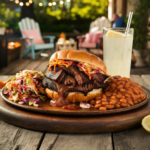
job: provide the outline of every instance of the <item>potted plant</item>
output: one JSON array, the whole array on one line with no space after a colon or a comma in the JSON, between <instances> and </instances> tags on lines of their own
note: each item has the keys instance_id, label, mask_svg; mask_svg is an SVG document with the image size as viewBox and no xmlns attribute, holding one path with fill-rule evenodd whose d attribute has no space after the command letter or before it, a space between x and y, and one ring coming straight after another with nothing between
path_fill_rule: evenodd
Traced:
<instances>
[{"instance_id":1,"label":"potted plant","mask_svg":"<svg viewBox=\"0 0 150 150\"><path fill-rule=\"evenodd\" d=\"M4 22L3 23L0 19L0 35L4 35L5 33L6 27L9 25L7 24Z\"/></svg>"},{"instance_id":2,"label":"potted plant","mask_svg":"<svg viewBox=\"0 0 150 150\"><path fill-rule=\"evenodd\" d=\"M5 3L1 3L0 6L0 35L4 35L5 33L6 27L8 27L8 25L9 24L5 23L4 19L5 21Z\"/></svg>"}]
</instances>

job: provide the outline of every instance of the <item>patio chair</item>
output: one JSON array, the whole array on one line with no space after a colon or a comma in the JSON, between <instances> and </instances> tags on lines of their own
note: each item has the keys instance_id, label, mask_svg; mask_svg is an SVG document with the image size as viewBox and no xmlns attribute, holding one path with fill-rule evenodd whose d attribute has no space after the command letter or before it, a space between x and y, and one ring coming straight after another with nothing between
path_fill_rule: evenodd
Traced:
<instances>
[{"instance_id":1,"label":"patio chair","mask_svg":"<svg viewBox=\"0 0 150 150\"><path fill-rule=\"evenodd\" d=\"M111 26L110 22L109 21L106 17L100 17L102 18L98 18L90 24L90 26L89 33L86 33L86 35L78 36L77 35L78 42L79 40L78 45L79 49L82 48L84 48L88 50L89 52L90 50L91 49L102 49L102 44L100 38L104 37L103 36L103 31L102 31L105 26L106 28Z\"/></svg>"},{"instance_id":2,"label":"patio chair","mask_svg":"<svg viewBox=\"0 0 150 150\"><path fill-rule=\"evenodd\" d=\"M18 23L22 36L21 40L22 39L24 39L25 43L25 46L26 48L23 54L23 57L27 56L27 54L31 52L30 58L31 57L34 61L35 59L35 52L41 50L51 49L51 56L54 52L54 40L55 36L41 36L40 27L39 29L39 24L32 19L31 19L27 17L27 18L22 19L19 23L19 25ZM43 39L41 38L46 38L50 40L50 43L44 43Z\"/></svg>"}]
</instances>

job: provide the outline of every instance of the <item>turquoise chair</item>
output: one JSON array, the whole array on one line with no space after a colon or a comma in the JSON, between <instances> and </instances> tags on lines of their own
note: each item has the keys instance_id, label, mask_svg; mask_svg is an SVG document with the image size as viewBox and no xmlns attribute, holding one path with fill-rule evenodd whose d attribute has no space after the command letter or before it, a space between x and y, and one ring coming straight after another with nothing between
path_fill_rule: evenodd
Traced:
<instances>
[{"instance_id":1,"label":"turquoise chair","mask_svg":"<svg viewBox=\"0 0 150 150\"><path fill-rule=\"evenodd\" d=\"M54 52L54 40L55 36L41 36L40 27L39 29L39 24L32 19L31 19L27 17L27 18L22 19L19 23L18 26L19 24L20 31L23 30L29 30L38 29L39 31L39 35L40 33L41 38L46 38L50 40L50 43L38 44L34 44L33 41L33 37L24 37L21 31L22 37L21 39L23 39L25 43L25 46L26 48L23 54L23 57L27 56L27 54L31 52L31 55L28 57L31 57L34 61L35 59L35 51L50 49L51 49L51 55L48 55L48 57L52 55ZM29 39L31 44L31 46L28 46L28 43L24 40L28 39Z\"/></svg>"}]
</instances>

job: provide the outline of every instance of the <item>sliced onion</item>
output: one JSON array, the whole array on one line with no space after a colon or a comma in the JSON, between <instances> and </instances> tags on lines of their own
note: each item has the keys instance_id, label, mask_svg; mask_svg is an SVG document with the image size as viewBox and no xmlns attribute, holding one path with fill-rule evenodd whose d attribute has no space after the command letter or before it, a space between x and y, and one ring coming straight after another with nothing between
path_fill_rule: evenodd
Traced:
<instances>
[{"instance_id":1,"label":"sliced onion","mask_svg":"<svg viewBox=\"0 0 150 150\"><path fill-rule=\"evenodd\" d=\"M25 101L35 101L36 103L40 103L42 102L38 99L31 99L23 97L22 100Z\"/></svg>"},{"instance_id":2,"label":"sliced onion","mask_svg":"<svg viewBox=\"0 0 150 150\"><path fill-rule=\"evenodd\" d=\"M93 108L93 105L87 104L89 103L80 102L80 107L84 109L85 108L90 109L88 108Z\"/></svg>"},{"instance_id":3,"label":"sliced onion","mask_svg":"<svg viewBox=\"0 0 150 150\"><path fill-rule=\"evenodd\" d=\"M73 61L72 62L77 68L77 64Z\"/></svg>"},{"instance_id":4,"label":"sliced onion","mask_svg":"<svg viewBox=\"0 0 150 150\"><path fill-rule=\"evenodd\" d=\"M25 104L23 103L25 102L21 101L19 102L18 103L18 104L23 105Z\"/></svg>"}]
</instances>

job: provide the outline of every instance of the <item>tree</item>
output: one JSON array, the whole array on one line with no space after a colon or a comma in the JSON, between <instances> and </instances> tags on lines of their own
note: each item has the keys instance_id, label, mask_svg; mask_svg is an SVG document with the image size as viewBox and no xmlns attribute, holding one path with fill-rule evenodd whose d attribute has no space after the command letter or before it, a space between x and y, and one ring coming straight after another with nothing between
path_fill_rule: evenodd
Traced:
<instances>
[{"instance_id":1,"label":"tree","mask_svg":"<svg viewBox=\"0 0 150 150\"><path fill-rule=\"evenodd\" d=\"M63 4L60 4L61 0L55 0L56 4L57 5L52 5L52 3L55 1L51 0L38 0L34 1L34 10L36 17L37 21L39 22L40 26L42 32L71 32L75 29L83 33L88 32L90 23L98 17L105 16L107 16L108 1L106 0L69 0L63 0ZM39 3L41 3L44 5L39 6ZM48 5L50 5L51 3L51 6Z\"/></svg>"},{"instance_id":2,"label":"tree","mask_svg":"<svg viewBox=\"0 0 150 150\"><path fill-rule=\"evenodd\" d=\"M48 2L49 3L53 1L41 0L36 0L34 7L36 8L35 11L36 15L41 14L39 13L45 14L56 17L56 19L60 20L61 19L68 19L77 20L78 18L91 19L93 20L97 18L98 17L103 16L101 15L107 16L107 11L108 1L106 0L70 0L69 2L65 0L63 0L63 4L60 4L60 1L56 0L56 5L48 6ZM42 8L41 6L40 8L39 4L41 1L43 4Z\"/></svg>"}]
</instances>

